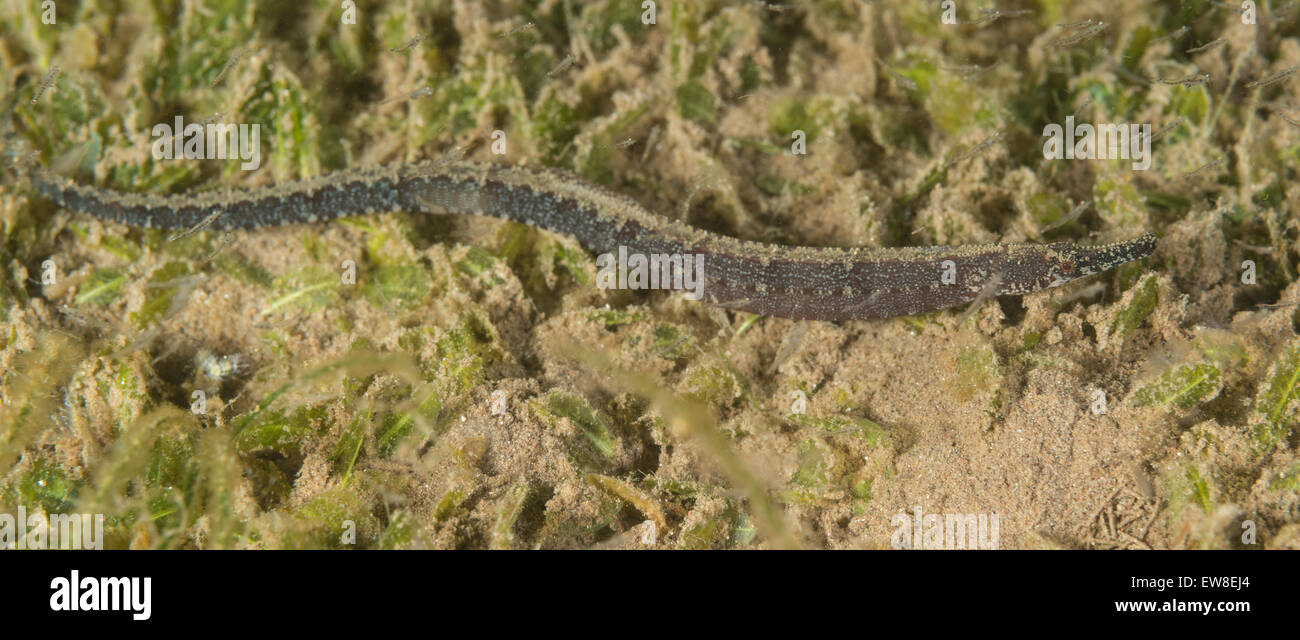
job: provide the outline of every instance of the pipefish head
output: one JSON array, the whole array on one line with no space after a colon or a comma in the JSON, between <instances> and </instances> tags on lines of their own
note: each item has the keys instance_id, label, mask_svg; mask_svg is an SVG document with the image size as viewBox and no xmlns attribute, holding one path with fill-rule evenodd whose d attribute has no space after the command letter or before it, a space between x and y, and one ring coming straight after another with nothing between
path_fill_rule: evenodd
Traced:
<instances>
[{"instance_id":1,"label":"pipefish head","mask_svg":"<svg viewBox=\"0 0 1300 640\"><path fill-rule=\"evenodd\" d=\"M1154 235L1148 233L1130 240L1105 245L1091 246L1082 246L1071 243L1057 243L1049 245L1052 256L1052 274L1060 283L1107 271L1125 263L1143 258L1153 253L1157 240Z\"/></svg>"}]
</instances>

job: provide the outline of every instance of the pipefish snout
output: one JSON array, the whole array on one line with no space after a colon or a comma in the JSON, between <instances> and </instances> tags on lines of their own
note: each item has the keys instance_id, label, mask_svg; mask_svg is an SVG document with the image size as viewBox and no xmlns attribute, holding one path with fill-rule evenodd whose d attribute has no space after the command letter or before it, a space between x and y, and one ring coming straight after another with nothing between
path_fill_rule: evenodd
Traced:
<instances>
[{"instance_id":1,"label":"pipefish snout","mask_svg":"<svg viewBox=\"0 0 1300 640\"><path fill-rule=\"evenodd\" d=\"M1149 255L1157 242L1150 233L1119 243L1097 246L1016 243L902 248L823 248L782 246L745 241L713 233L653 214L629 198L557 170L497 166L467 162L429 162L348 169L311 179L252 189L211 191L177 195L142 195L105 190L69 181L31 159L20 162L20 172L37 191L69 210L137 227L246 229L314 222L347 216L397 210L492 216L571 236L597 255L623 250L644 255L703 256L701 295L705 301L732 309L780 317L834 321L912 315L969 303L991 288L997 295L1021 295L1070 282Z\"/></svg>"}]
</instances>

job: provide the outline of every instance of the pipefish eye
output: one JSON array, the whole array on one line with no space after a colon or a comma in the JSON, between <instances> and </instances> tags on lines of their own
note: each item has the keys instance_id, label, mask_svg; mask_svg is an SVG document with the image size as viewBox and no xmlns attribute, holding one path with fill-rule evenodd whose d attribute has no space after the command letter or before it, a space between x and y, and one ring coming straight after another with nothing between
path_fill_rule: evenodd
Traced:
<instances>
[{"instance_id":1,"label":"pipefish eye","mask_svg":"<svg viewBox=\"0 0 1300 640\"><path fill-rule=\"evenodd\" d=\"M1062 276L1067 277L1074 275L1079 268L1080 260L1080 255L1073 247L1060 245L1055 245L1053 248L1053 255L1057 272Z\"/></svg>"}]
</instances>

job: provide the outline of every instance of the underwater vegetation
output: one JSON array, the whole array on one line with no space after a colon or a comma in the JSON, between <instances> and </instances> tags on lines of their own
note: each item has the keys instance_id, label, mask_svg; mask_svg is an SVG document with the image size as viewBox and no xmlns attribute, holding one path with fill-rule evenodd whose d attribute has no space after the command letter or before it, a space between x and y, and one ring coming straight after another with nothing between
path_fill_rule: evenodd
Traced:
<instances>
[{"instance_id":1,"label":"underwater vegetation","mask_svg":"<svg viewBox=\"0 0 1300 640\"><path fill-rule=\"evenodd\" d=\"M395 212L256 232L138 230L68 214L4 173L0 208L0 510L105 513L105 548L887 548L896 512L998 512L1002 548L1251 548L1300 546L1300 217L1300 10L1261 1L1256 24L1214 2L1009 2L1024 15L996 16L963 6L949 25L931 2L658 2L652 23L640 1L358 2L350 24L340 3L82 1L57 3L57 22L43 23L40 3L10 2L0 18L6 154L20 148L79 181L128 192L174 193L308 178L350 166L450 157L564 168L695 226L751 240L821 246L891 246L996 242L1107 242L1153 232L1162 239L1153 256L1065 288L946 312L871 322L800 322L721 311L662 293L598 290L595 260L573 240L512 223ZM260 124L262 168L244 172L240 160L168 160L150 154L150 128L178 117ZM1127 159L1058 161L1043 158L1043 129L1070 116L1089 122L1151 123L1151 168L1135 172Z\"/></svg>"}]
</instances>

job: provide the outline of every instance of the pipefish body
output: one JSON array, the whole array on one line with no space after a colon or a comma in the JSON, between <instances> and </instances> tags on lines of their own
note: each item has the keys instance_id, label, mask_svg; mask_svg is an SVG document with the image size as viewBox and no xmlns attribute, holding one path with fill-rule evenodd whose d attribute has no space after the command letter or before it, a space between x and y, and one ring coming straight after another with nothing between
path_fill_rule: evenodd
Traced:
<instances>
[{"instance_id":1,"label":"pipefish body","mask_svg":"<svg viewBox=\"0 0 1300 640\"><path fill-rule=\"evenodd\" d=\"M631 254L703 255L703 300L726 308L785 318L835 321L913 315L971 302L982 294L1021 295L1056 286L1145 257L1153 251L1157 239L1151 234L1112 244L1085 247L1071 243L1033 244L1016 243L894 248L844 248L792 247L745 241L701 230L651 213L631 199L559 170L510 167L468 162L428 162L347 169L311 179L252 189L207 191L180 195L141 195L101 189L73 182L32 161L19 162L19 173L44 196L72 211L137 227L180 229L204 224L213 229L248 229L322 221L340 217L396 210L492 216L571 236L593 253L616 253L621 245Z\"/></svg>"}]
</instances>

